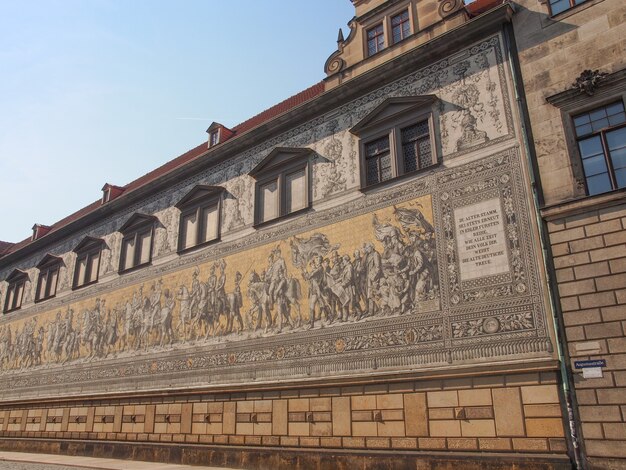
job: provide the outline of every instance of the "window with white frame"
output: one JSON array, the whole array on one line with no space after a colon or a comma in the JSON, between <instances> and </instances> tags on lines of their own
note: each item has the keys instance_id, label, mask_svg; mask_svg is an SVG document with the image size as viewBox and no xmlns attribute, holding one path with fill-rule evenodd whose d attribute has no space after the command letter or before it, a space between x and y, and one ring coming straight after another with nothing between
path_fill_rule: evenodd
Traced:
<instances>
[{"instance_id":1,"label":"window with white frame","mask_svg":"<svg viewBox=\"0 0 626 470\"><path fill-rule=\"evenodd\" d=\"M198 185L176 205L181 211L180 217L178 251L181 252L219 240L220 234L220 218L223 188L211 186Z\"/></svg>"},{"instance_id":2,"label":"window with white frame","mask_svg":"<svg viewBox=\"0 0 626 470\"><path fill-rule=\"evenodd\" d=\"M122 240L119 271L123 272L149 264L152 259L152 250L154 231L156 221L156 217L140 214L136 214L119 229L123 236Z\"/></svg>"},{"instance_id":3,"label":"window with white frame","mask_svg":"<svg viewBox=\"0 0 626 470\"><path fill-rule=\"evenodd\" d=\"M96 283L98 281L101 256L104 240L91 237L85 237L74 250L77 256L75 266L73 280L73 289L79 288Z\"/></svg>"},{"instance_id":4,"label":"window with white frame","mask_svg":"<svg viewBox=\"0 0 626 470\"><path fill-rule=\"evenodd\" d=\"M47 254L37 266L39 273L35 298L36 302L42 301L54 297L56 293L60 269L62 264L61 258Z\"/></svg>"},{"instance_id":5,"label":"window with white frame","mask_svg":"<svg viewBox=\"0 0 626 470\"><path fill-rule=\"evenodd\" d=\"M8 313L17 310L21 308L23 299L26 282L28 279L28 275L24 272L16 269L7 277L6 281L8 285L5 298L4 313Z\"/></svg>"},{"instance_id":6,"label":"window with white frame","mask_svg":"<svg viewBox=\"0 0 626 470\"><path fill-rule=\"evenodd\" d=\"M308 209L310 205L310 149L290 148L278 148L273 151L249 173L256 179L256 186L255 223L260 224Z\"/></svg>"}]
</instances>

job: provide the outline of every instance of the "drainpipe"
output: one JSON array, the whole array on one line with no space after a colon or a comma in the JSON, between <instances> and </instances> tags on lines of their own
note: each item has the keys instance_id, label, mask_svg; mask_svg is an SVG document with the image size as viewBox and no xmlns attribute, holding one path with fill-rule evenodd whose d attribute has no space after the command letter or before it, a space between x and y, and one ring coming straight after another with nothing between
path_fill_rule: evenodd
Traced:
<instances>
[{"instance_id":1,"label":"drainpipe","mask_svg":"<svg viewBox=\"0 0 626 470\"><path fill-rule=\"evenodd\" d=\"M521 135L529 170L536 219L538 227L544 267L547 274L548 292L556 338L556 349L558 356L562 381L562 393L565 401L563 409L570 432L566 433L569 453L576 469L584 470L587 468L581 442L578 436L582 436L573 387L574 382L564 335L565 329L557 300L558 296L558 289L555 281L556 276L546 223L540 215L540 208L544 203L536 157L532 135L526 103L512 22L504 25L504 38L507 56L513 81L514 92L519 114L521 118Z\"/></svg>"}]
</instances>

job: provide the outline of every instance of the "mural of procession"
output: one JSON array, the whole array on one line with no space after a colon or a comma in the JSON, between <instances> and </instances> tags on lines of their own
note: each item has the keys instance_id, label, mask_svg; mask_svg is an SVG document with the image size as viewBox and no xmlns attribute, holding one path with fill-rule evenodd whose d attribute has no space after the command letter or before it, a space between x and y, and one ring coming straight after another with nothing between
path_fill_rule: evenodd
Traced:
<instances>
[{"instance_id":1,"label":"mural of procession","mask_svg":"<svg viewBox=\"0 0 626 470\"><path fill-rule=\"evenodd\" d=\"M173 276L147 282L114 294L70 306L63 310L33 317L16 326L16 322L0 326L0 364L3 370L23 369L49 364L63 364L74 361L87 361L195 344L244 339L371 320L387 316L408 315L439 308L439 280L431 202L428 196L336 224L325 233L321 230L303 234L197 266Z\"/></svg>"}]
</instances>

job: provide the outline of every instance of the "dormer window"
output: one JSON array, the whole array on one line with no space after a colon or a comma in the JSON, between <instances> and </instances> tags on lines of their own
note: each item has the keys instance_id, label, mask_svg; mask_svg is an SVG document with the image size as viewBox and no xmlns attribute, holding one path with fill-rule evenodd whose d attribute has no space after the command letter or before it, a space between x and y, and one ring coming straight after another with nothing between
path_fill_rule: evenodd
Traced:
<instances>
[{"instance_id":1,"label":"dormer window","mask_svg":"<svg viewBox=\"0 0 626 470\"><path fill-rule=\"evenodd\" d=\"M77 255L73 279L72 289L76 289L98 282L101 252L105 242L101 239L90 237L85 237L73 250Z\"/></svg>"},{"instance_id":2,"label":"dormer window","mask_svg":"<svg viewBox=\"0 0 626 470\"><path fill-rule=\"evenodd\" d=\"M149 264L151 262L155 223L157 221L156 217L140 214L135 214L119 229L123 235L120 262L119 271L123 272Z\"/></svg>"},{"instance_id":3,"label":"dormer window","mask_svg":"<svg viewBox=\"0 0 626 470\"><path fill-rule=\"evenodd\" d=\"M233 136L234 132L221 124L214 121L207 130L208 136L208 147L210 148L215 146L224 142Z\"/></svg>"},{"instance_id":4,"label":"dormer window","mask_svg":"<svg viewBox=\"0 0 626 470\"><path fill-rule=\"evenodd\" d=\"M37 266L39 270L39 274L35 298L35 302L46 300L55 296L56 293L60 269L63 259L47 254Z\"/></svg>"},{"instance_id":5,"label":"dormer window","mask_svg":"<svg viewBox=\"0 0 626 470\"><path fill-rule=\"evenodd\" d=\"M250 175L257 179L256 188L255 223L258 225L308 209L310 205L310 160L311 150L304 148L278 148L273 151L251 171Z\"/></svg>"},{"instance_id":6,"label":"dormer window","mask_svg":"<svg viewBox=\"0 0 626 470\"><path fill-rule=\"evenodd\" d=\"M381 51L385 48L384 29L383 23L379 23L379 24L367 30L367 48L368 56L371 56Z\"/></svg>"},{"instance_id":7,"label":"dormer window","mask_svg":"<svg viewBox=\"0 0 626 470\"><path fill-rule=\"evenodd\" d=\"M42 237L48 233L51 229L51 227L49 226L44 225L40 224L35 224L32 228L32 235L31 240L34 241Z\"/></svg>"},{"instance_id":8,"label":"dormer window","mask_svg":"<svg viewBox=\"0 0 626 470\"><path fill-rule=\"evenodd\" d=\"M363 188L371 186L433 166L437 161L437 155L434 136L434 128L433 109L437 98L433 95L426 96L395 98L388 99L352 128L351 132L360 138L361 172L361 184Z\"/></svg>"},{"instance_id":9,"label":"dormer window","mask_svg":"<svg viewBox=\"0 0 626 470\"><path fill-rule=\"evenodd\" d=\"M210 132L209 137L209 146L211 147L218 144L219 142L219 129Z\"/></svg>"},{"instance_id":10,"label":"dormer window","mask_svg":"<svg viewBox=\"0 0 626 470\"><path fill-rule=\"evenodd\" d=\"M220 234L220 219L223 188L214 186L198 185L189 193L175 206L181 210L179 229L179 236L178 251L181 252L219 240Z\"/></svg>"},{"instance_id":11,"label":"dormer window","mask_svg":"<svg viewBox=\"0 0 626 470\"><path fill-rule=\"evenodd\" d=\"M105 204L115 199L124 192L124 188L106 183L102 188L102 199L101 204Z\"/></svg>"},{"instance_id":12,"label":"dormer window","mask_svg":"<svg viewBox=\"0 0 626 470\"><path fill-rule=\"evenodd\" d=\"M26 282L28 279L28 275L21 270L15 269L8 277L6 281L8 285L6 293L4 309L4 313L8 313L17 310L21 308Z\"/></svg>"}]
</instances>

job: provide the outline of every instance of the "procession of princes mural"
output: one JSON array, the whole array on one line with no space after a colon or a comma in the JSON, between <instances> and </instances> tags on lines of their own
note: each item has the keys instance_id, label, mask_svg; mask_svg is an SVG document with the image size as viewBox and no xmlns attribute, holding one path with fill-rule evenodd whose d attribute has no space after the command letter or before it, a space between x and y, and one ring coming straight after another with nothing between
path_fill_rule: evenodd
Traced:
<instances>
[{"instance_id":1,"label":"procession of princes mural","mask_svg":"<svg viewBox=\"0 0 626 470\"><path fill-rule=\"evenodd\" d=\"M16 327L9 324L0 327L0 365L3 371L113 357L175 347L185 344L232 340L329 327L334 325L418 312L420 304L439 299L439 285L434 228L421 211L419 202L408 206L392 208L392 219L381 221L377 213L371 214L371 230L378 243L366 242L352 252L342 251L342 246L318 231L306 236L296 236L272 244L265 266L251 265L246 272L229 272L226 259L209 262L209 276L204 279L198 266L193 269L190 283L171 288L165 286L162 278L138 285L127 298L112 305L102 296L91 301L91 307L75 311L72 305L53 314L53 319L46 321L42 315L32 317Z\"/></svg>"}]
</instances>

